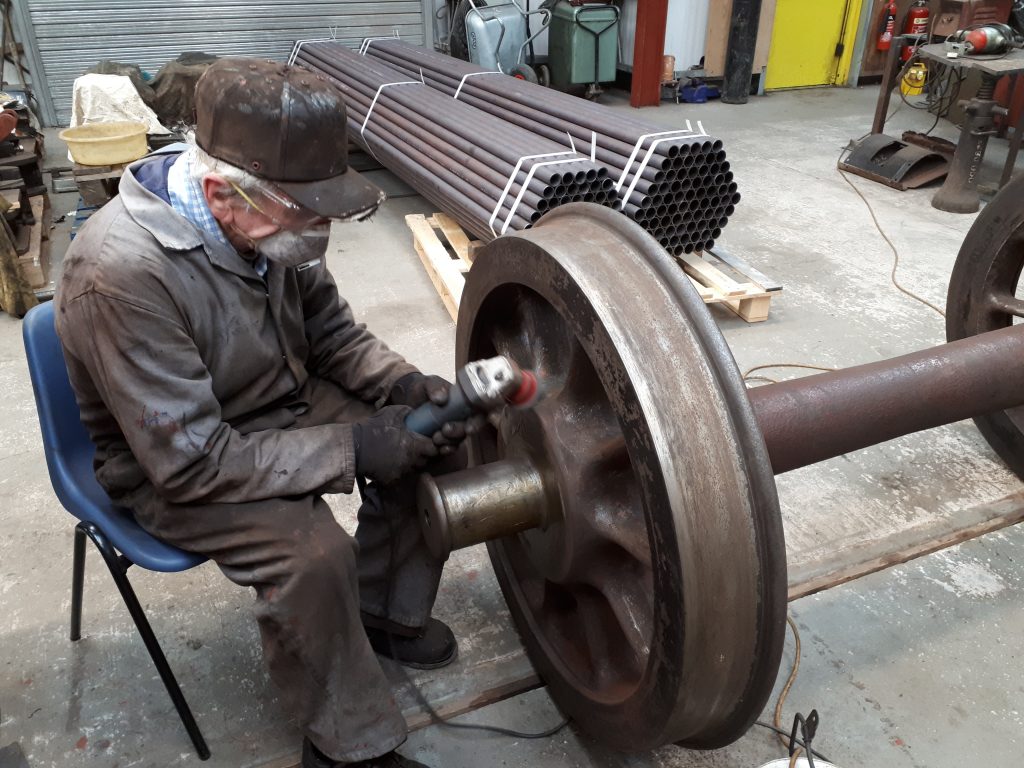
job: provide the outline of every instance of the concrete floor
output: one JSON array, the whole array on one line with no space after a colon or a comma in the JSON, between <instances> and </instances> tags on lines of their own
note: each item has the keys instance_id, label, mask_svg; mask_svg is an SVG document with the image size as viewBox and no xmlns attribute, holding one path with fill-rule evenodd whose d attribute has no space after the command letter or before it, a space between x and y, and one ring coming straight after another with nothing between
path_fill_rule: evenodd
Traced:
<instances>
[{"instance_id":1,"label":"concrete floor","mask_svg":"<svg viewBox=\"0 0 1024 768\"><path fill-rule=\"evenodd\" d=\"M788 698L783 723L815 707L822 716L816 746L839 766L1012 766L1024 763L1024 674L1018 640L1024 630L1020 595L1024 573L1024 529L1011 529L791 604L803 641L799 676ZM714 311L742 368L778 361L850 366L942 342L941 317L894 290L890 282L891 256L863 205L834 169L836 157L846 141L867 131L877 89L792 91L758 99L743 107L670 105L643 114L670 127L695 117L724 140L744 197L721 243L785 285L766 323L749 326L726 312ZM72 526L48 487L16 320L0 317L0 386L5 395L0 431L0 616L0 745L19 740L33 766L145 766L198 765L98 558L90 557L84 640L73 646L65 639ZM969 422L935 430L779 477L790 562L842 555L849 547L1017 492L1022 484L1000 465ZM139 591L215 751L209 766L263 765L294 752L295 739L259 666L259 650L246 614L252 599L207 565L182 575L136 574ZM370 327L428 372L452 373L454 328L410 246L402 215L432 209L416 197L392 201L370 224L339 228L329 263L344 293ZM701 754L672 747L641 755L614 754L568 729L551 738L531 742L431 726L412 735L404 751L432 766L628 766L753 768L785 754L772 733L757 727L727 749ZM956 251L975 217L939 213L928 205L933 189L901 193L857 179L902 255L900 278L905 285L941 306ZM443 587L437 614L455 625L466 648L493 652L516 642L480 549L453 557ZM461 720L541 731L560 718L543 689L477 711ZM928 128L929 118L902 108L889 131ZM352 500L340 497L331 500L342 522L351 524ZM1001 142L995 142L988 174L996 177ZM795 657L789 638L782 678ZM937 133L954 138L955 129L942 123ZM784 379L799 372L782 370L767 374Z\"/></svg>"}]
</instances>

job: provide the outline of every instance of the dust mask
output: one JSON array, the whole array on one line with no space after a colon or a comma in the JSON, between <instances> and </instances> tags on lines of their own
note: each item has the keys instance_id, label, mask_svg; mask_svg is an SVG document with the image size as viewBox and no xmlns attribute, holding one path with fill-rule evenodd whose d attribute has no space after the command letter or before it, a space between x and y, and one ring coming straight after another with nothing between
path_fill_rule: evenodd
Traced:
<instances>
[{"instance_id":1,"label":"dust mask","mask_svg":"<svg viewBox=\"0 0 1024 768\"><path fill-rule=\"evenodd\" d=\"M324 224L309 228L299 233L283 230L254 242L254 250L265 257L269 261L287 268L300 266L323 258L327 249L330 231L330 224Z\"/></svg>"}]
</instances>

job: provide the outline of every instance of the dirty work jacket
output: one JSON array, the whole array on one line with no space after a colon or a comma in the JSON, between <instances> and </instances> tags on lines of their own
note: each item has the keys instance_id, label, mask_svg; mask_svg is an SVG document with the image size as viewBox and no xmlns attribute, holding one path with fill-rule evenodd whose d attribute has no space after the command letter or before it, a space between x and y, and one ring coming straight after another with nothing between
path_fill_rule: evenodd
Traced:
<instances>
[{"instance_id":1,"label":"dirty work jacket","mask_svg":"<svg viewBox=\"0 0 1024 768\"><path fill-rule=\"evenodd\" d=\"M416 369L355 321L324 262L302 271L270 264L264 281L238 253L198 230L166 203L166 161L159 156L133 164L120 182L120 195L89 219L68 250L56 297L56 323L84 423L97 447L96 477L115 501L129 505L132 493L150 483L159 495L174 503L243 502L315 492L351 492L354 480L354 452L351 425L329 424L288 430L304 407L303 390L311 376L331 380L361 400L380 402L397 379Z\"/></svg>"}]
</instances>

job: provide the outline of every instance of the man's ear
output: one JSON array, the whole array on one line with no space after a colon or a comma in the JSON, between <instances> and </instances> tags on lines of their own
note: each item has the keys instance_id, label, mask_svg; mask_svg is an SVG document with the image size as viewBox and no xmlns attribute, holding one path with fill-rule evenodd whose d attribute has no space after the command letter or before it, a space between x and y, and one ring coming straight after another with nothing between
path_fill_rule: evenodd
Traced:
<instances>
[{"instance_id":1,"label":"man's ear","mask_svg":"<svg viewBox=\"0 0 1024 768\"><path fill-rule=\"evenodd\" d=\"M229 182L221 175L214 173L209 173L203 177L201 184L204 197L215 219L222 224L232 221L234 211L231 203L231 198L235 193Z\"/></svg>"}]
</instances>

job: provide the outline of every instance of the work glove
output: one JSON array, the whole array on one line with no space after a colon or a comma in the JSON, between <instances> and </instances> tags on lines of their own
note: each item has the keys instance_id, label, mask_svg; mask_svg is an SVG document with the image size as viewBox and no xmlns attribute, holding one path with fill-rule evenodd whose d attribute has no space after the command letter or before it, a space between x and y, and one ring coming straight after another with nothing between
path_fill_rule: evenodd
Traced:
<instances>
[{"instance_id":1,"label":"work glove","mask_svg":"<svg viewBox=\"0 0 1024 768\"><path fill-rule=\"evenodd\" d=\"M443 406L448 402L449 392L453 385L445 379L439 376L425 374L416 371L405 375L398 379L393 386L388 397L388 403L392 405L405 405L414 409L429 401L439 406Z\"/></svg>"},{"instance_id":2,"label":"work glove","mask_svg":"<svg viewBox=\"0 0 1024 768\"><path fill-rule=\"evenodd\" d=\"M441 407L447 403L452 384L440 376L426 375L417 371L405 375L395 382L388 397L388 402L393 405L405 405L414 409L428 402ZM443 425L441 429L433 434L432 441L438 446L440 455L448 455L454 452L462 441L469 435L476 434L486 423L486 415L477 414L462 422L449 422Z\"/></svg>"},{"instance_id":3,"label":"work glove","mask_svg":"<svg viewBox=\"0 0 1024 768\"><path fill-rule=\"evenodd\" d=\"M430 458L438 455L439 449L434 440L408 430L404 422L411 409L404 405L392 405L382 409L367 419L352 425L356 473L370 479L384 484L391 483L413 470L423 466Z\"/></svg>"}]
</instances>

